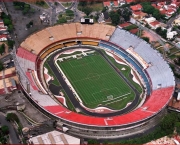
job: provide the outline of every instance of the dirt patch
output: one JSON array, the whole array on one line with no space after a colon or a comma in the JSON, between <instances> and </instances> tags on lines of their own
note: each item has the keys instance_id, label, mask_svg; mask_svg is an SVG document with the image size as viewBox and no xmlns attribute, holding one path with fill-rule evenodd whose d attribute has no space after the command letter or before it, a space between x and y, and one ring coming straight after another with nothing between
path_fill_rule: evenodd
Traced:
<instances>
[{"instance_id":1,"label":"dirt patch","mask_svg":"<svg viewBox=\"0 0 180 145\"><path fill-rule=\"evenodd\" d=\"M150 33L146 31L142 31L142 37L148 37L150 42L157 41L157 39L153 37Z\"/></svg>"}]
</instances>

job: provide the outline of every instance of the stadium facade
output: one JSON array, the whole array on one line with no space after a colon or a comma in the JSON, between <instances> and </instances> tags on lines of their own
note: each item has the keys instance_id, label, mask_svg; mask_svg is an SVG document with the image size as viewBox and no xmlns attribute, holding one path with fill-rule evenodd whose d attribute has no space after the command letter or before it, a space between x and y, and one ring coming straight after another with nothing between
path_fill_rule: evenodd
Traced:
<instances>
[{"instance_id":1,"label":"stadium facade","mask_svg":"<svg viewBox=\"0 0 180 145\"><path fill-rule=\"evenodd\" d=\"M57 121L57 128L72 135L85 138L104 139L108 138L109 139L129 137L139 133L143 133L157 124L162 116L167 105L173 94L175 86L175 81L173 73L167 62L163 58L159 52L153 48L148 43L136 36L120 28L102 24L86 25L82 25L79 23L70 23L72 24L56 25L58 26L49 27L31 35L23 41L17 50L13 52L14 60L21 85L29 100L41 111L48 116ZM109 117L99 117L82 115L69 110L58 102L53 95L48 89L47 85L45 82L43 71L43 65L47 58L54 53L60 50L80 46L78 45L93 47L97 49L102 49L111 52L125 61L136 73L144 87L144 101L135 109L128 113L117 116Z\"/></svg>"}]
</instances>

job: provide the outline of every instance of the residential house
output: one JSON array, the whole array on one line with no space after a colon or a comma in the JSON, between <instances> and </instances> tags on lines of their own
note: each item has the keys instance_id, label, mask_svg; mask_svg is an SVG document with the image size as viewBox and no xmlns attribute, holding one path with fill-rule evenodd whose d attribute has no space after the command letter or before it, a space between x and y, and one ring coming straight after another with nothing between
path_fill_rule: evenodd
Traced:
<instances>
[{"instance_id":1,"label":"residential house","mask_svg":"<svg viewBox=\"0 0 180 145\"><path fill-rule=\"evenodd\" d=\"M155 19L157 18L151 17L150 18L146 18L145 21L145 22L149 24L157 20Z\"/></svg>"},{"instance_id":2,"label":"residential house","mask_svg":"<svg viewBox=\"0 0 180 145\"><path fill-rule=\"evenodd\" d=\"M126 2L125 0L124 0L118 0L119 5L121 6L127 3Z\"/></svg>"},{"instance_id":3,"label":"residential house","mask_svg":"<svg viewBox=\"0 0 180 145\"><path fill-rule=\"evenodd\" d=\"M130 7L133 12L137 12L142 10L142 6L139 4L131 6Z\"/></svg>"},{"instance_id":4,"label":"residential house","mask_svg":"<svg viewBox=\"0 0 180 145\"><path fill-rule=\"evenodd\" d=\"M8 36L4 34L0 35L0 42L7 41Z\"/></svg>"},{"instance_id":5,"label":"residential house","mask_svg":"<svg viewBox=\"0 0 180 145\"><path fill-rule=\"evenodd\" d=\"M166 38L169 39L173 39L176 34L177 36L177 32L175 31L170 31L172 32L167 32L167 34Z\"/></svg>"},{"instance_id":6,"label":"residential house","mask_svg":"<svg viewBox=\"0 0 180 145\"><path fill-rule=\"evenodd\" d=\"M126 0L126 3L129 4L133 2L135 2L135 0Z\"/></svg>"},{"instance_id":7,"label":"residential house","mask_svg":"<svg viewBox=\"0 0 180 145\"><path fill-rule=\"evenodd\" d=\"M148 14L141 11L137 11L139 12L132 12L133 19L134 18L139 20L143 20L147 15Z\"/></svg>"},{"instance_id":8,"label":"residential house","mask_svg":"<svg viewBox=\"0 0 180 145\"><path fill-rule=\"evenodd\" d=\"M156 20L157 21L151 22L150 21L149 25L152 29L156 29L161 26L161 23L160 22Z\"/></svg>"},{"instance_id":9,"label":"residential house","mask_svg":"<svg viewBox=\"0 0 180 145\"><path fill-rule=\"evenodd\" d=\"M180 18L176 19L174 21L174 25L180 26Z\"/></svg>"},{"instance_id":10,"label":"residential house","mask_svg":"<svg viewBox=\"0 0 180 145\"><path fill-rule=\"evenodd\" d=\"M118 1L104 1L103 3L104 7L108 7L109 8L114 7L118 7L119 5Z\"/></svg>"}]
</instances>

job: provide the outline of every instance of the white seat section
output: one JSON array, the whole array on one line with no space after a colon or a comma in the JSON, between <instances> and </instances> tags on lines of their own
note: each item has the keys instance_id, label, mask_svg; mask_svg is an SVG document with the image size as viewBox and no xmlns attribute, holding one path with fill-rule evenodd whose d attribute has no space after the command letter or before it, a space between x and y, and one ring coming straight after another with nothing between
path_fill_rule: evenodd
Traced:
<instances>
[{"instance_id":1,"label":"white seat section","mask_svg":"<svg viewBox=\"0 0 180 145\"><path fill-rule=\"evenodd\" d=\"M161 54L152 48L149 44L144 41L143 41L133 50L136 52L148 63L150 63L152 64L147 70L148 73L151 78L151 79L153 86L153 90L157 89L159 85L164 88L165 87L167 87L175 85L174 76L173 78L173 73L166 61L163 58Z\"/></svg>"},{"instance_id":2,"label":"white seat section","mask_svg":"<svg viewBox=\"0 0 180 145\"><path fill-rule=\"evenodd\" d=\"M120 28L116 28L116 29L110 39L110 43L111 42L123 48L124 49L128 49L130 46L135 47L141 42L142 42L142 39L139 38L135 35L131 33Z\"/></svg>"},{"instance_id":3,"label":"white seat section","mask_svg":"<svg viewBox=\"0 0 180 145\"><path fill-rule=\"evenodd\" d=\"M135 52L139 54L147 63L152 64L146 69L149 76L150 76L152 84L152 89L155 90L159 88L157 87L163 87L161 88L172 86L176 85L175 84L174 76L172 71L167 63L163 58L161 54L156 50L155 50L145 41L136 36L137 35L131 34L131 33L120 28L116 28L116 29L111 38L110 37L110 42L112 42L116 44L126 50L127 49L131 46L132 47L133 47Z\"/></svg>"},{"instance_id":4,"label":"white seat section","mask_svg":"<svg viewBox=\"0 0 180 145\"><path fill-rule=\"evenodd\" d=\"M32 87L30 82L25 75L25 73L23 74L22 72L23 70L23 72L27 72L28 69L35 70L35 63L20 57L16 56L17 59L19 64L21 67L22 68L22 71L20 71L21 70L20 68L19 71L18 72L20 73L20 80L26 91L28 90L26 90L27 88L27 82L29 82L30 86L30 90L31 96L35 102L36 101L39 105L44 106L54 106L59 104L53 100L50 96L39 92L38 90L34 90Z\"/></svg>"}]
</instances>

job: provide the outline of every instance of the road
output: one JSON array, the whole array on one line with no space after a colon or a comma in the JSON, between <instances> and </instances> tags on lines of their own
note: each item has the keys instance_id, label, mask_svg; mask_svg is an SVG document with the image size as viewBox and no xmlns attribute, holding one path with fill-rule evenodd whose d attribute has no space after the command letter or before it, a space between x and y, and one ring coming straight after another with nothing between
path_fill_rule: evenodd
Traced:
<instances>
[{"instance_id":1,"label":"road","mask_svg":"<svg viewBox=\"0 0 180 145\"><path fill-rule=\"evenodd\" d=\"M10 122L6 121L5 117L1 112L0 114L0 121L1 125L7 125L9 127L10 135L9 133L10 136L11 144L19 144L20 142L19 143L20 140L17 133L14 128L12 124Z\"/></svg>"},{"instance_id":2,"label":"road","mask_svg":"<svg viewBox=\"0 0 180 145\"><path fill-rule=\"evenodd\" d=\"M170 18L166 24L167 24L167 28L168 28L172 27L172 23L173 23L175 19L177 19L180 15L176 15L176 16Z\"/></svg>"}]
</instances>

